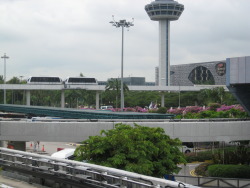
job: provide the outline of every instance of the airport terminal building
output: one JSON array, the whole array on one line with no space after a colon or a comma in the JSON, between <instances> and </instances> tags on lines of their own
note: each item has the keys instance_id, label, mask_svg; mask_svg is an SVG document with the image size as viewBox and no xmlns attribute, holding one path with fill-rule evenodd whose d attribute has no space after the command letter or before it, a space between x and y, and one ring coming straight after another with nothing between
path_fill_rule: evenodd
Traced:
<instances>
[{"instance_id":1,"label":"airport terminal building","mask_svg":"<svg viewBox=\"0 0 250 188\"><path fill-rule=\"evenodd\" d=\"M176 65L171 65L170 68L170 86L182 86L205 85L226 85L226 61L224 60L220 60L222 61L217 61L197 63L186 64ZM146 85L148 86L159 85L159 69L157 66L155 69L155 82L146 82L146 81L145 77L124 77L123 80L125 84L130 85ZM101 85L106 85L108 81L99 81L98 84ZM119 79L121 78L116 78Z\"/></svg>"},{"instance_id":2,"label":"airport terminal building","mask_svg":"<svg viewBox=\"0 0 250 188\"><path fill-rule=\"evenodd\" d=\"M170 69L170 85L175 86L179 86L177 85L183 86L204 85L226 85L226 61L224 60L222 61L216 61L200 63L185 64L179 65L172 65ZM156 82L157 84L157 79Z\"/></svg>"}]
</instances>

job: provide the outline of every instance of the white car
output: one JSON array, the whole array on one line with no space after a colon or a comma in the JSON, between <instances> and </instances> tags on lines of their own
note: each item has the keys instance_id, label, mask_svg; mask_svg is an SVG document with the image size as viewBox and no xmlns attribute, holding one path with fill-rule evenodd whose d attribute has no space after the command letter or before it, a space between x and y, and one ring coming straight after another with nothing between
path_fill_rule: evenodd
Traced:
<instances>
[{"instance_id":1,"label":"white car","mask_svg":"<svg viewBox=\"0 0 250 188\"><path fill-rule=\"evenodd\" d=\"M52 154L51 157L53 157L61 159L73 159L74 157L75 148L66 148L64 149L59 151Z\"/></svg>"},{"instance_id":2,"label":"white car","mask_svg":"<svg viewBox=\"0 0 250 188\"><path fill-rule=\"evenodd\" d=\"M104 110L108 110L113 108L113 106L101 106L101 108L99 109Z\"/></svg>"}]
</instances>

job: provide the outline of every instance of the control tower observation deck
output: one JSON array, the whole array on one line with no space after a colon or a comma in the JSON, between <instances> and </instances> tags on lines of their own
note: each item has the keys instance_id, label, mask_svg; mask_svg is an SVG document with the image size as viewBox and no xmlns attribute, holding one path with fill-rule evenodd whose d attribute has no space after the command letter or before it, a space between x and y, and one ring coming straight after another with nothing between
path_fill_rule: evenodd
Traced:
<instances>
[{"instance_id":1,"label":"control tower observation deck","mask_svg":"<svg viewBox=\"0 0 250 188\"><path fill-rule=\"evenodd\" d=\"M177 2L173 0L156 0L146 5L145 8L146 11L151 20L158 21L159 21L159 79L159 85L162 86L170 85L170 57L169 53L170 43L170 21L173 21L178 20L184 9L184 5L180 4Z\"/></svg>"}]
</instances>

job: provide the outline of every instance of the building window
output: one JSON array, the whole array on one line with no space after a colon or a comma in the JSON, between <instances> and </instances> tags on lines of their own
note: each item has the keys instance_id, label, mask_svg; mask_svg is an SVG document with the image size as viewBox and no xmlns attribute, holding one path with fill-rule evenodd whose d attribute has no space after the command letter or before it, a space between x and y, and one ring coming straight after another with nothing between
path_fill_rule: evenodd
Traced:
<instances>
[{"instance_id":1,"label":"building window","mask_svg":"<svg viewBox=\"0 0 250 188\"><path fill-rule=\"evenodd\" d=\"M206 69L208 68L201 66L197 66L199 67L194 68L189 75L188 78L193 84L208 85L214 85L215 83L214 78L210 70Z\"/></svg>"}]
</instances>

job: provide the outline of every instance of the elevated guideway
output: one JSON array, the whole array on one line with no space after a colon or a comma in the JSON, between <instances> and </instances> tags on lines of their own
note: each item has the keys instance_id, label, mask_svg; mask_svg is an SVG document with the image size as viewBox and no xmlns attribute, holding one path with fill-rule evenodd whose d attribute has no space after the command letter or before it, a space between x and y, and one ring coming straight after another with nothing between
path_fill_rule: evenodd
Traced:
<instances>
[{"instance_id":1,"label":"elevated guideway","mask_svg":"<svg viewBox=\"0 0 250 188\"><path fill-rule=\"evenodd\" d=\"M34 116L49 116L58 117L66 119L93 119L91 120L100 119L169 119L174 117L174 115L170 114L145 113L125 112L114 112L106 110L81 110L65 108L42 107L38 106L13 105L6 105L0 104L0 111L8 112L21 113Z\"/></svg>"},{"instance_id":2,"label":"elevated guideway","mask_svg":"<svg viewBox=\"0 0 250 188\"><path fill-rule=\"evenodd\" d=\"M0 90L6 89L7 90L24 90L28 91L35 90L71 90L80 89L96 91L105 91L105 85L70 85L56 84L50 85L42 84L38 85L32 84L0 84ZM224 87L227 91L227 87L224 85L196 85L194 86L128 86L129 90L132 91L160 91L164 92L169 91L198 91L204 89L210 89L218 87Z\"/></svg>"},{"instance_id":3,"label":"elevated guideway","mask_svg":"<svg viewBox=\"0 0 250 188\"><path fill-rule=\"evenodd\" d=\"M245 56L247 57L241 57L229 58L226 60L226 64L227 70L226 84L229 90L237 99L244 108L248 113L250 116L250 56Z\"/></svg>"}]
</instances>

